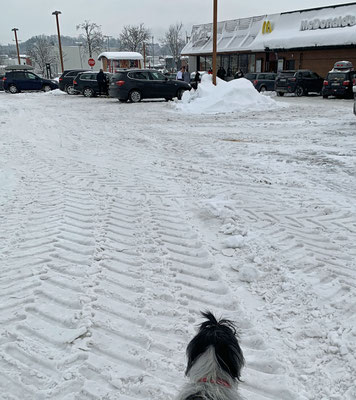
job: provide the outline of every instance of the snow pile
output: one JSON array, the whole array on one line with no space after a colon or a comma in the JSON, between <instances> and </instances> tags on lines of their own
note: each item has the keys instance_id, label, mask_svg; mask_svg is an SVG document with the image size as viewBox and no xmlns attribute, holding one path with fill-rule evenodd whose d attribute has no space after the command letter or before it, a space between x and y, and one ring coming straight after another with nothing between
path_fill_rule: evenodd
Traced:
<instances>
[{"instance_id":1,"label":"snow pile","mask_svg":"<svg viewBox=\"0 0 356 400\"><path fill-rule=\"evenodd\" d=\"M274 100L259 93L250 81L244 78L232 80L227 82L217 78L217 86L212 85L212 75L203 75L202 81L199 85L197 90L186 91L183 96L182 101L178 103L176 107L181 111L185 113L198 114L213 114L237 112L248 111L262 111L274 109L282 105Z\"/></svg>"}]
</instances>

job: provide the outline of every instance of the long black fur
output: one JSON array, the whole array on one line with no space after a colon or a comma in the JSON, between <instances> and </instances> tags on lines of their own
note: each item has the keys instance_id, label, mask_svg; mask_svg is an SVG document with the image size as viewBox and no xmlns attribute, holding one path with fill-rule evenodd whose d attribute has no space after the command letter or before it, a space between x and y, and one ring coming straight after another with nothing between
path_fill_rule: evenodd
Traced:
<instances>
[{"instance_id":1,"label":"long black fur","mask_svg":"<svg viewBox=\"0 0 356 400\"><path fill-rule=\"evenodd\" d=\"M238 384L240 380L241 372L245 362L238 340L236 329L234 325L230 320L224 319L217 320L211 312L208 311L201 314L206 319L199 327L198 332L195 337L191 340L187 347L187 357L188 361L186 370L186 374L189 380L181 390L176 400L243 400L238 391Z\"/></svg>"},{"instance_id":2,"label":"long black fur","mask_svg":"<svg viewBox=\"0 0 356 400\"><path fill-rule=\"evenodd\" d=\"M218 321L211 312L202 312L202 316L208 320L201 324L197 334L188 345L187 350L187 354L188 362L186 372L185 372L187 376L192 366L199 356L203 354L210 346L214 347L217 360L221 369L227 373L233 380L240 380L241 372L245 362L244 359L243 354L238 342L236 329L232 321L225 319L221 319Z\"/></svg>"}]
</instances>

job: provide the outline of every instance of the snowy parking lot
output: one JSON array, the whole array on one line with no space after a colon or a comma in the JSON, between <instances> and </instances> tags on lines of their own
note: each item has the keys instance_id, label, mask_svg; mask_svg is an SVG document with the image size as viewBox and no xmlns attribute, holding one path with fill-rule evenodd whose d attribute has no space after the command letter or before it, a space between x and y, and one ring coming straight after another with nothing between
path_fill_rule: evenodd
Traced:
<instances>
[{"instance_id":1,"label":"snowy parking lot","mask_svg":"<svg viewBox=\"0 0 356 400\"><path fill-rule=\"evenodd\" d=\"M184 381L185 349L201 320L200 311L211 310L236 322L247 364L242 373L241 394L248 400L355 400L356 364L356 123L351 100L323 99L317 96L273 98L278 104L275 109L211 115L188 114L174 102L146 101L136 104L123 104L114 99L71 96L58 92L10 95L0 91L0 400L115 400L173 400Z\"/></svg>"}]
</instances>

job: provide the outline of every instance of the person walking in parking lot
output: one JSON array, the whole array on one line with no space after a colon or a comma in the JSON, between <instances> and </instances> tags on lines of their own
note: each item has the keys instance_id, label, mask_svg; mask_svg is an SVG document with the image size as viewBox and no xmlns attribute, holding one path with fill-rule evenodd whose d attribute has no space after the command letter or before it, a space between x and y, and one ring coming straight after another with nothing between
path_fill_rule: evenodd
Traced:
<instances>
[{"instance_id":1,"label":"person walking in parking lot","mask_svg":"<svg viewBox=\"0 0 356 400\"><path fill-rule=\"evenodd\" d=\"M177 72L176 79L177 80L183 81L184 80L184 76L185 68L183 65L180 70Z\"/></svg>"},{"instance_id":2,"label":"person walking in parking lot","mask_svg":"<svg viewBox=\"0 0 356 400\"><path fill-rule=\"evenodd\" d=\"M107 95L107 78L105 74L101 68L99 72L97 75L97 80L99 91L99 95L100 97L102 93L106 95Z\"/></svg>"},{"instance_id":3,"label":"person walking in parking lot","mask_svg":"<svg viewBox=\"0 0 356 400\"><path fill-rule=\"evenodd\" d=\"M183 73L183 79L186 83L190 84L190 74L188 69L188 65L186 68L185 66L185 69Z\"/></svg>"}]
</instances>

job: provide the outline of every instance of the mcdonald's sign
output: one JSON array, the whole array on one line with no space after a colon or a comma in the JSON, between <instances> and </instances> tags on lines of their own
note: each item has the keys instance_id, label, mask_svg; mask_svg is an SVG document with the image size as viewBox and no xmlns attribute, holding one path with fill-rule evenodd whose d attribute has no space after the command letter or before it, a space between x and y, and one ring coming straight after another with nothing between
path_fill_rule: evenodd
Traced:
<instances>
[{"instance_id":1,"label":"mcdonald's sign","mask_svg":"<svg viewBox=\"0 0 356 400\"><path fill-rule=\"evenodd\" d=\"M272 26L270 21L264 21L262 29L262 34L272 33Z\"/></svg>"}]
</instances>

